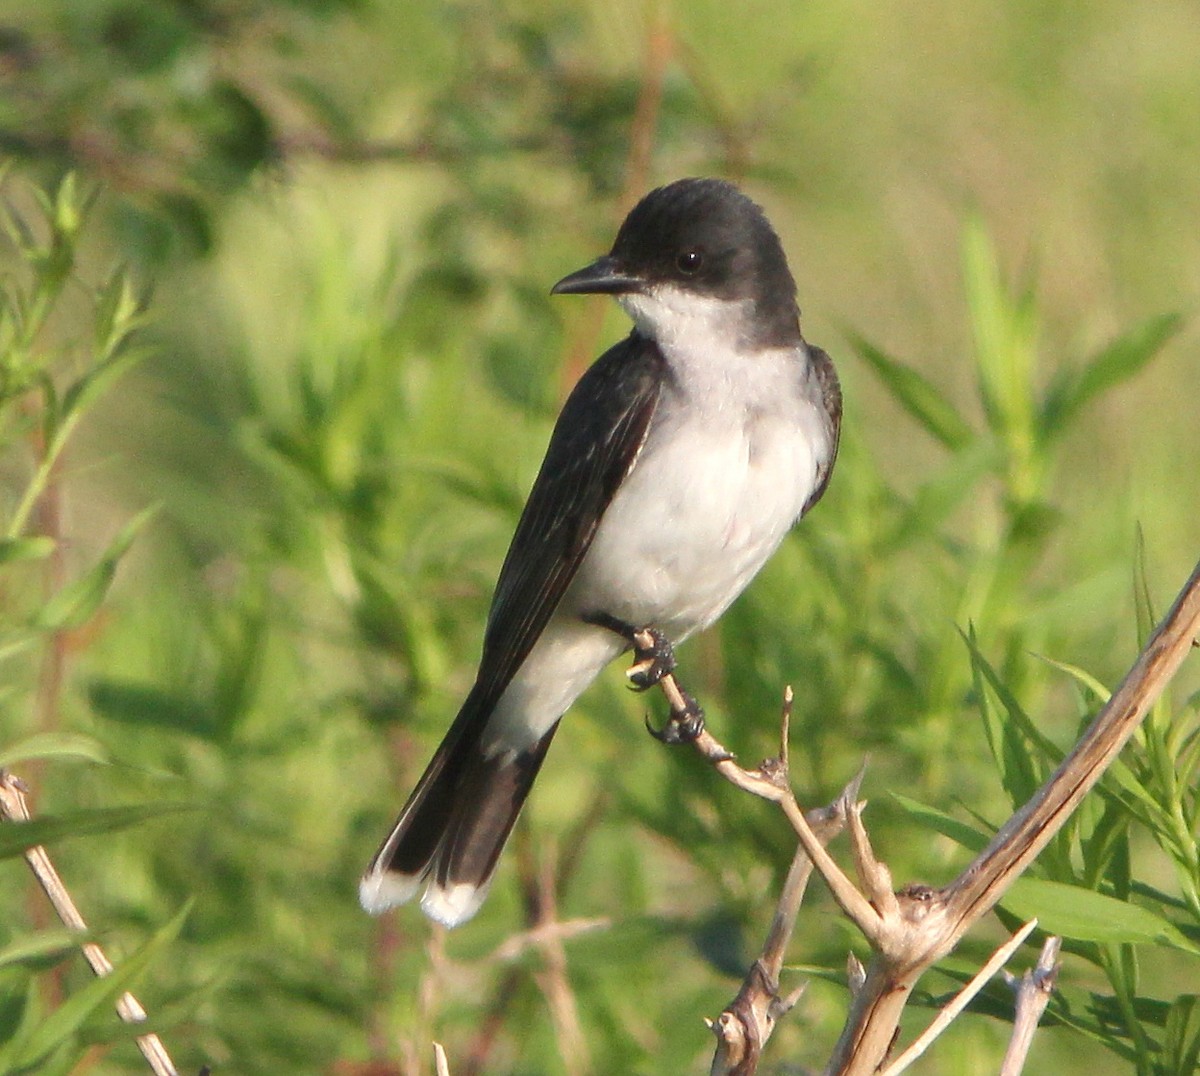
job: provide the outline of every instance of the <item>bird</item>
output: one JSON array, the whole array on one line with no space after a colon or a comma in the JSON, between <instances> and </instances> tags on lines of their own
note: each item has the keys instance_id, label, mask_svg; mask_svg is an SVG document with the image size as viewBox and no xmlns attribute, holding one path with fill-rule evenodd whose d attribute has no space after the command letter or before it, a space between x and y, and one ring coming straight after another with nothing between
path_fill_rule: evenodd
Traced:
<instances>
[{"instance_id":1,"label":"bird","mask_svg":"<svg viewBox=\"0 0 1200 1076\"><path fill-rule=\"evenodd\" d=\"M484 901L502 852L565 712L611 661L632 648L644 659L634 685L645 688L673 666L672 647L718 619L827 488L838 451L842 409L840 383L829 355L803 338L795 284L780 240L761 207L730 181L687 177L652 190L626 215L609 253L555 283L552 295L612 295L633 321L632 330L585 371L565 401L501 568L485 627L478 674L456 717L359 883L360 904L373 915L417 897L426 916L450 928L475 916ZM655 644L644 654L633 646L634 634L650 628ZM699 708L678 726L687 737L697 733Z\"/></svg>"}]
</instances>

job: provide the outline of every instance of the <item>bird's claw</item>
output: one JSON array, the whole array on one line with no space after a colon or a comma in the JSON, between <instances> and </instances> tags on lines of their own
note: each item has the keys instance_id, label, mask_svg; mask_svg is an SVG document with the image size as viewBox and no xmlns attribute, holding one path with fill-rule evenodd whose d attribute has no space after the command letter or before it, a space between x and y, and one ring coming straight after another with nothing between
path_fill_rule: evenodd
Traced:
<instances>
[{"instance_id":1,"label":"bird's claw","mask_svg":"<svg viewBox=\"0 0 1200 1076\"><path fill-rule=\"evenodd\" d=\"M670 640L658 629L651 627L639 629L607 613L600 612L584 617L585 621L615 632L627 640L633 649L634 663L626 674L631 686L638 691L645 691L658 684L676 669L676 660ZM673 745L691 743L699 738L705 727L703 710L693 697L678 689L683 701L682 705L672 705L670 716L662 729L655 729L646 717L646 728L660 742Z\"/></svg>"},{"instance_id":2,"label":"bird's claw","mask_svg":"<svg viewBox=\"0 0 1200 1076\"><path fill-rule=\"evenodd\" d=\"M704 712L694 698L682 692L684 701L683 708L674 707L665 725L660 729L655 729L647 716L645 720L647 731L656 739L665 744L674 745L693 743L705 729Z\"/></svg>"},{"instance_id":3,"label":"bird's claw","mask_svg":"<svg viewBox=\"0 0 1200 1076\"><path fill-rule=\"evenodd\" d=\"M644 646L634 644L634 663L626 674L631 686L638 691L646 691L654 686L675 669L676 661L671 643L661 632L654 628L646 628L643 633L651 637L650 645Z\"/></svg>"}]
</instances>

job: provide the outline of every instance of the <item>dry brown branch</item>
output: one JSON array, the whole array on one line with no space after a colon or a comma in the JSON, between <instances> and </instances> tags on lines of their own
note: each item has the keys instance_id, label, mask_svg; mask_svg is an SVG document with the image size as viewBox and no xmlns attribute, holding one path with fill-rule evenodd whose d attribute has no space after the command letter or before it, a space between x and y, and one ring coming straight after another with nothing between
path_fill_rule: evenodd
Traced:
<instances>
[{"instance_id":1,"label":"dry brown branch","mask_svg":"<svg viewBox=\"0 0 1200 1076\"><path fill-rule=\"evenodd\" d=\"M785 701L782 736L785 742L779 759L765 760L756 771L746 770L736 764L732 755L704 727L692 742L695 749L710 762L721 776L737 787L769 801L779 804L806 852L843 910L869 939L876 934L882 921L879 914L825 850L795 798L787 779L786 746L790 720L790 702ZM667 674L658 682L674 714L687 712L688 699L673 674ZM644 648L653 644L652 636L646 631L634 635L635 644Z\"/></svg>"},{"instance_id":2,"label":"dry brown branch","mask_svg":"<svg viewBox=\"0 0 1200 1076\"><path fill-rule=\"evenodd\" d=\"M785 955L813 867L809 846L824 854L824 846L841 831L860 806L855 803L863 775L860 771L831 806L803 813L792 795L789 779L788 749L793 697L790 686L784 690L779 755L763 761L756 770L744 770L706 728L693 743L723 777L737 787L782 806L790 819L798 819L801 841L791 863L761 955L752 966L736 996L716 1020L707 1022L717 1039L710 1076L753 1076L763 1049L779 1019L794 1007L803 992L803 986L781 997L779 979ZM659 683L670 701L673 715L686 711L687 702L673 675L667 674ZM644 647L652 641L648 633L636 633L634 643Z\"/></svg>"},{"instance_id":3,"label":"dry brown branch","mask_svg":"<svg viewBox=\"0 0 1200 1076\"><path fill-rule=\"evenodd\" d=\"M807 854L847 916L856 923L872 947L873 957L864 975L852 982L850 1013L825 1072L831 1076L867 1076L880 1070L895 1041L901 1013L920 974L954 949L969 928L994 907L1015 880L1060 829L1088 791L1095 785L1172 678L1200 634L1200 563L1116 691L1057 770L956 880L940 890L913 885L894 892L890 873L873 852L857 806L847 813L857 871L865 896L833 862L799 808L787 782L786 758L753 771L742 770L705 729L693 745L728 781L782 807ZM713 1072L754 1073L762 1043L747 1034L735 1044L749 1060ZM670 674L660 681L674 716L689 712L688 697ZM651 641L646 636L634 640L642 647Z\"/></svg>"},{"instance_id":4,"label":"dry brown branch","mask_svg":"<svg viewBox=\"0 0 1200 1076\"><path fill-rule=\"evenodd\" d=\"M735 997L716 1020L706 1022L718 1039L709 1076L751 1076L756 1070L762 1050L779 1019L795 1007L807 985L802 984L785 996L780 994L780 976L786 952L813 867L803 846L799 845L789 868L762 952L751 968ZM818 840L826 844L844 828L846 818L853 806L862 777L860 772L830 807L808 812L807 819Z\"/></svg>"},{"instance_id":5,"label":"dry brown branch","mask_svg":"<svg viewBox=\"0 0 1200 1076\"><path fill-rule=\"evenodd\" d=\"M887 1054L896 1033L900 1014L915 982L928 967L954 949L969 928L995 905L1015 880L1059 830L1090 788L1097 782L1178 669L1200 631L1200 563L1116 691L1048 782L1004 825L995 838L953 883L939 891L914 886L900 892L899 914L890 920L873 958L827 1072L860 1076L875 1072Z\"/></svg>"},{"instance_id":6,"label":"dry brown branch","mask_svg":"<svg viewBox=\"0 0 1200 1076\"><path fill-rule=\"evenodd\" d=\"M1016 992L1016 1006L1013 1030L999 1076L1019 1076L1023 1068L1039 1021L1049 1001L1057 979L1059 965L1058 960L1062 939L1056 936L1046 938L1037 965L1019 978L1006 973L1006 981Z\"/></svg>"},{"instance_id":7,"label":"dry brown branch","mask_svg":"<svg viewBox=\"0 0 1200 1076\"><path fill-rule=\"evenodd\" d=\"M496 947L488 959L498 963L510 963L519 959L529 950L543 947L551 943L569 940L586 933L608 929L613 923L607 916L550 921L538 924L531 928L511 935Z\"/></svg>"},{"instance_id":8,"label":"dry brown branch","mask_svg":"<svg viewBox=\"0 0 1200 1076\"><path fill-rule=\"evenodd\" d=\"M978 993L1007 962L1025 941L1037 926L1036 917L1025 924L1003 944L998 948L980 970L949 1003L942 1008L930 1024L883 1072L880 1076L897 1076L911 1066L948 1027Z\"/></svg>"},{"instance_id":9,"label":"dry brown branch","mask_svg":"<svg viewBox=\"0 0 1200 1076\"><path fill-rule=\"evenodd\" d=\"M39 845L26 850L25 858L38 883L46 894L63 924L69 929L81 933L87 933L87 925L44 848ZM27 805L24 784L13 774L0 770L0 819L17 822L29 822L31 817ZM136 1038L137 1045L156 1076L178 1076L176 1068L157 1034L150 1033ZM113 971L113 965L99 944L88 941L81 944L83 954L96 977L105 977ZM147 1012L132 993L125 991L117 1001L116 1007L121 1020L127 1023L143 1023L147 1018Z\"/></svg>"}]
</instances>

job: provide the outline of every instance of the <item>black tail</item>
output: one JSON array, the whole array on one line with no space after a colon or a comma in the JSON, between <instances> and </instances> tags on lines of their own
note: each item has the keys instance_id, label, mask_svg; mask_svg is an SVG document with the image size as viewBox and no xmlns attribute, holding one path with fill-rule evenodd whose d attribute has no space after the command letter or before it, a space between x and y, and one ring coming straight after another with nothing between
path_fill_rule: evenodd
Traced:
<instances>
[{"instance_id":1,"label":"black tail","mask_svg":"<svg viewBox=\"0 0 1200 1076\"><path fill-rule=\"evenodd\" d=\"M467 700L361 880L359 897L365 909L374 915L411 899L425 885L421 906L428 916L450 927L474 916L483 902L500 855L539 770L557 727L557 721L541 739L522 751L485 755L480 746L491 707L481 708L473 693Z\"/></svg>"}]
</instances>

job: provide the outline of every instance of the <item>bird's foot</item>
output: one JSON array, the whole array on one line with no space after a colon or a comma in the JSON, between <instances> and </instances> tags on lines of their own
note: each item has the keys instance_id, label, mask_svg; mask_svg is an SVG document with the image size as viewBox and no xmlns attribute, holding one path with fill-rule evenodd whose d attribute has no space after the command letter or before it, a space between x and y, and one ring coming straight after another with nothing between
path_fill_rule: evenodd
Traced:
<instances>
[{"instance_id":1,"label":"bird's foot","mask_svg":"<svg viewBox=\"0 0 1200 1076\"><path fill-rule=\"evenodd\" d=\"M650 636L650 642L644 646L634 643L634 663L626 673L631 686L638 691L645 691L653 687L676 668L676 661L671 643L661 632L653 628L646 628L635 634Z\"/></svg>"},{"instance_id":2,"label":"bird's foot","mask_svg":"<svg viewBox=\"0 0 1200 1076\"><path fill-rule=\"evenodd\" d=\"M705 723L703 710L692 696L680 690L684 705L672 707L671 713L665 725L660 729L655 729L646 717L646 728L654 738L665 744L674 745L693 743L705 729Z\"/></svg>"},{"instance_id":3,"label":"bird's foot","mask_svg":"<svg viewBox=\"0 0 1200 1076\"><path fill-rule=\"evenodd\" d=\"M662 632L653 627L637 628L607 613L596 613L584 618L587 622L611 630L628 641L634 652L634 663L626 674L634 690L645 691L658 684L674 671L676 662L672 645ZM667 698L676 690L680 701L672 703L670 716L662 729L655 729L646 718L646 729L661 742L672 745L691 743L700 737L705 728L704 713L697 701L675 683Z\"/></svg>"},{"instance_id":4,"label":"bird's foot","mask_svg":"<svg viewBox=\"0 0 1200 1076\"><path fill-rule=\"evenodd\" d=\"M634 651L634 663L626 674L631 686L638 691L646 691L654 686L675 669L676 663L672 645L663 633L652 627L639 628L601 611L584 617L585 622L608 629L624 638ZM650 642L642 646L642 640L648 635Z\"/></svg>"}]
</instances>

